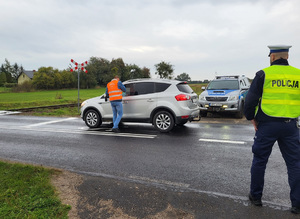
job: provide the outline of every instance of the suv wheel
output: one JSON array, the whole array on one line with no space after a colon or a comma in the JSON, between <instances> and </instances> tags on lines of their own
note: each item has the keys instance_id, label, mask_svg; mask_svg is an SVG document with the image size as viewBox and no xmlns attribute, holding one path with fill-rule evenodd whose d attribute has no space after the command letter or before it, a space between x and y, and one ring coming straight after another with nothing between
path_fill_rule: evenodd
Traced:
<instances>
[{"instance_id":1,"label":"suv wheel","mask_svg":"<svg viewBox=\"0 0 300 219\"><path fill-rule=\"evenodd\" d=\"M165 111L159 111L159 112L155 114L154 118L153 123L156 129L157 129L161 132L168 132L173 129L174 125L174 119L172 115L169 112Z\"/></svg>"},{"instance_id":2,"label":"suv wheel","mask_svg":"<svg viewBox=\"0 0 300 219\"><path fill-rule=\"evenodd\" d=\"M90 109L92 110L88 110L86 114L85 112L85 117L84 119L87 126L91 128L95 128L99 127L102 123L101 117L100 116L98 112L94 110Z\"/></svg>"}]
</instances>

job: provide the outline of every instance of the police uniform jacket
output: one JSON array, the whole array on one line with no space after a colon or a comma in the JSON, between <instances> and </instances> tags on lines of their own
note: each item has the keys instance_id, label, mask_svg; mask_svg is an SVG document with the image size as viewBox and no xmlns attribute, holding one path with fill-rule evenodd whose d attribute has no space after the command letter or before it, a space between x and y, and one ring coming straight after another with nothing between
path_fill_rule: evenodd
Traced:
<instances>
[{"instance_id":1,"label":"police uniform jacket","mask_svg":"<svg viewBox=\"0 0 300 219\"><path fill-rule=\"evenodd\" d=\"M255 77L252 83L251 84L250 88L246 97L244 112L245 116L248 120L252 120L255 118L256 121L259 122L281 121L283 121L288 120L285 118L277 118L266 115L261 109L260 106L260 99L262 96L265 77L265 74L263 70L261 70L257 72ZM285 59L278 59L271 63L271 65L289 65L288 61ZM257 105L258 106L259 106L256 116L255 114Z\"/></svg>"}]
</instances>

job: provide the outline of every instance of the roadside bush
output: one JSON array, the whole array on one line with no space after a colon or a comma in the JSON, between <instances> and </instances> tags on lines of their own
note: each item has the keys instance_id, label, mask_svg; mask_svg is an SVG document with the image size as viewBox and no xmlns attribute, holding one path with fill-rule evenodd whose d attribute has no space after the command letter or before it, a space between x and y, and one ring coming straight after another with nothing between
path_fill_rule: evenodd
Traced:
<instances>
[{"instance_id":1,"label":"roadside bush","mask_svg":"<svg viewBox=\"0 0 300 219\"><path fill-rule=\"evenodd\" d=\"M12 88L12 92L29 92L34 91L34 89L31 81L25 81L25 82Z\"/></svg>"},{"instance_id":2,"label":"roadside bush","mask_svg":"<svg viewBox=\"0 0 300 219\"><path fill-rule=\"evenodd\" d=\"M12 88L17 86L17 83L4 83L4 87L7 88Z\"/></svg>"},{"instance_id":3,"label":"roadside bush","mask_svg":"<svg viewBox=\"0 0 300 219\"><path fill-rule=\"evenodd\" d=\"M55 99L63 99L63 97L61 93L56 93Z\"/></svg>"}]
</instances>

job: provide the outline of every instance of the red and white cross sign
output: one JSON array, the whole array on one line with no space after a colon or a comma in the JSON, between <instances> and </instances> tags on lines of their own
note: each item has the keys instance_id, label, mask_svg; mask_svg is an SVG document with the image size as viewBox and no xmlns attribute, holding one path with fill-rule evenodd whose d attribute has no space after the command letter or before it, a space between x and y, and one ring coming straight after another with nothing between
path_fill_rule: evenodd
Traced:
<instances>
[{"instance_id":1,"label":"red and white cross sign","mask_svg":"<svg viewBox=\"0 0 300 219\"><path fill-rule=\"evenodd\" d=\"M72 72L76 70L80 69L86 73L89 72L85 69L85 65L86 66L88 62L86 61L83 63L79 64L72 59L71 58L71 62L75 65L75 67L70 69L71 73Z\"/></svg>"}]
</instances>

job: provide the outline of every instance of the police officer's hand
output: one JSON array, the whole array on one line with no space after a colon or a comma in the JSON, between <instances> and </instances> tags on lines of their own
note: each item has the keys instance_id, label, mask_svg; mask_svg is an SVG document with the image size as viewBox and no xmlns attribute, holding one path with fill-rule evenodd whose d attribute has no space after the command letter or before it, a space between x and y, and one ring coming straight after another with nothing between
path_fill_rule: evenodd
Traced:
<instances>
[{"instance_id":1,"label":"police officer's hand","mask_svg":"<svg viewBox=\"0 0 300 219\"><path fill-rule=\"evenodd\" d=\"M255 131L259 130L258 129L257 127L258 125L257 121L254 119L252 120L251 121L254 127Z\"/></svg>"}]
</instances>

